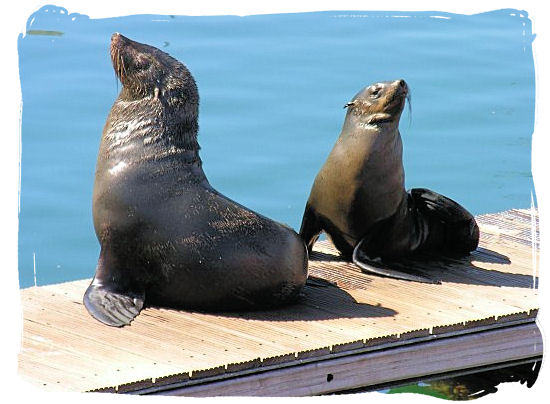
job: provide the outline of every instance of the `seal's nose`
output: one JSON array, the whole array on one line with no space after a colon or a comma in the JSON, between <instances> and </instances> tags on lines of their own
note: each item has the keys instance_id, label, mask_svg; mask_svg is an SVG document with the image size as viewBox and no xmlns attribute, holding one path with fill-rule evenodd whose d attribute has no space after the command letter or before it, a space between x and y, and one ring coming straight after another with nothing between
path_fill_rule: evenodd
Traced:
<instances>
[{"instance_id":1,"label":"seal's nose","mask_svg":"<svg viewBox=\"0 0 550 404\"><path fill-rule=\"evenodd\" d=\"M399 93L404 94L408 93L408 88L407 83L402 79L398 79L400 80L396 80L393 82L393 86Z\"/></svg>"}]
</instances>

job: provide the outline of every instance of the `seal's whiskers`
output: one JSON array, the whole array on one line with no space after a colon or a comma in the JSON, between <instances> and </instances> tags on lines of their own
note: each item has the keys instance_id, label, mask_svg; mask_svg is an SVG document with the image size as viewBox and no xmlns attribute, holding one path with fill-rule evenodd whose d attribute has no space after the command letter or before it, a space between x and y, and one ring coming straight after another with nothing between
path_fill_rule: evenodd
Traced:
<instances>
[{"instance_id":1,"label":"seal's whiskers","mask_svg":"<svg viewBox=\"0 0 550 404\"><path fill-rule=\"evenodd\" d=\"M120 64L120 73L119 73L121 81L122 81L126 74L126 69L124 63L124 59L120 54L119 52Z\"/></svg>"},{"instance_id":2,"label":"seal's whiskers","mask_svg":"<svg viewBox=\"0 0 550 404\"><path fill-rule=\"evenodd\" d=\"M410 89L406 95L406 99L408 107L408 113L409 127L411 126L412 118L412 105L411 101L412 97Z\"/></svg>"}]
</instances>

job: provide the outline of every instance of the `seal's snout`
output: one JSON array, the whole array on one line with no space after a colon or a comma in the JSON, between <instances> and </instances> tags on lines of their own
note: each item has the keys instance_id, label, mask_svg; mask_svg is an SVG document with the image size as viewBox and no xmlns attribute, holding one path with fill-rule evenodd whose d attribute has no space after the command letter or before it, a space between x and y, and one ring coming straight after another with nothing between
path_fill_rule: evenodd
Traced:
<instances>
[{"instance_id":1,"label":"seal's snout","mask_svg":"<svg viewBox=\"0 0 550 404\"><path fill-rule=\"evenodd\" d=\"M120 39L122 35L120 33L116 32L112 34L111 39L111 45L116 44Z\"/></svg>"},{"instance_id":2,"label":"seal's snout","mask_svg":"<svg viewBox=\"0 0 550 404\"><path fill-rule=\"evenodd\" d=\"M111 46L116 46L118 47L128 43L130 40L121 34L117 32L116 32L112 34L111 39Z\"/></svg>"},{"instance_id":3,"label":"seal's snout","mask_svg":"<svg viewBox=\"0 0 550 404\"><path fill-rule=\"evenodd\" d=\"M135 69L135 64L137 43L117 32L116 32L111 35L110 53L112 62L116 74L124 86L125 83L125 78L129 77Z\"/></svg>"},{"instance_id":4,"label":"seal's snout","mask_svg":"<svg viewBox=\"0 0 550 404\"><path fill-rule=\"evenodd\" d=\"M398 90L398 93L403 94L407 94L408 92L408 87L406 81L402 79L398 79L400 80L395 80L393 83L394 87Z\"/></svg>"}]
</instances>

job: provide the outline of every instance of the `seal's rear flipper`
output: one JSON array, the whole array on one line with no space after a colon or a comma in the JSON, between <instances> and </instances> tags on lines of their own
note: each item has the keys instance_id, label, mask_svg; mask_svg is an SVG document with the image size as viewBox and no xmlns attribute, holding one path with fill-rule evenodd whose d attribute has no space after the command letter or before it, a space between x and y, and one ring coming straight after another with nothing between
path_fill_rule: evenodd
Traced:
<instances>
[{"instance_id":1,"label":"seal's rear flipper","mask_svg":"<svg viewBox=\"0 0 550 404\"><path fill-rule=\"evenodd\" d=\"M431 251L463 254L467 254L478 247L480 232L474 216L458 203L445 196L428 189L420 188L413 188L409 192L413 200L414 205L428 223L430 230L424 248Z\"/></svg>"},{"instance_id":2,"label":"seal's rear flipper","mask_svg":"<svg viewBox=\"0 0 550 404\"><path fill-rule=\"evenodd\" d=\"M139 296L131 294L125 294L111 290L104 286L92 283L86 291L83 300L84 305L88 311L94 318L103 323L110 326L121 327L130 323L139 313L143 307L144 301L144 295Z\"/></svg>"},{"instance_id":3,"label":"seal's rear flipper","mask_svg":"<svg viewBox=\"0 0 550 404\"><path fill-rule=\"evenodd\" d=\"M365 273L370 273L392 278L431 284L440 284L440 282L431 279L424 276L396 270L389 267L383 263L372 259L363 251L361 249L362 244L365 239L362 239L354 249L352 257L353 262Z\"/></svg>"}]
</instances>

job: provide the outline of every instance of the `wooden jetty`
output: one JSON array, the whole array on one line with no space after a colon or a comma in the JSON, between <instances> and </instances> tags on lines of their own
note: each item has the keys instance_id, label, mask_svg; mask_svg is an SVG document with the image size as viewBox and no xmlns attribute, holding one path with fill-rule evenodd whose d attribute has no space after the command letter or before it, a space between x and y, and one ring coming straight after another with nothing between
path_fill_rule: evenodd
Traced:
<instances>
[{"instance_id":1,"label":"wooden jetty","mask_svg":"<svg viewBox=\"0 0 550 404\"><path fill-rule=\"evenodd\" d=\"M19 356L19 374L26 380L47 390L202 396L234 395L295 396L315 395L369 386L375 387L439 375L538 360L542 357L542 338L536 324L538 268L538 217L535 210L511 210L477 217L481 230L480 248L465 259L408 263L441 284L418 283L365 275L352 264L342 261L329 241L319 242L310 258L310 275L318 280L307 286L300 303L283 309L248 313L209 314L154 308L145 309L128 327L114 328L102 325L89 316L82 303L82 296L90 280L21 289L23 313L22 345Z\"/></svg>"}]
</instances>

